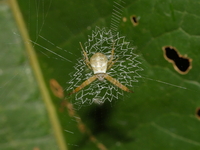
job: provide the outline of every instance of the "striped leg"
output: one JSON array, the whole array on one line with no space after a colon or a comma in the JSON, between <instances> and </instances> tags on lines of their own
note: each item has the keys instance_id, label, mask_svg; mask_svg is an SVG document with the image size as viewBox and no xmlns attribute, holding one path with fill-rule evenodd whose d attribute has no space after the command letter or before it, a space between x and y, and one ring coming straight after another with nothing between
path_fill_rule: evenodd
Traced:
<instances>
[{"instance_id":1,"label":"striped leg","mask_svg":"<svg viewBox=\"0 0 200 150\"><path fill-rule=\"evenodd\" d=\"M74 94L75 93L79 91L84 88L84 87L88 85L97 79L96 75L94 75L85 81L79 86L70 93L68 95Z\"/></svg>"},{"instance_id":2,"label":"striped leg","mask_svg":"<svg viewBox=\"0 0 200 150\"><path fill-rule=\"evenodd\" d=\"M133 91L132 91L125 86L123 85L118 81L107 74L105 74L104 77L105 78L113 84L123 90L127 92L133 93Z\"/></svg>"}]
</instances>

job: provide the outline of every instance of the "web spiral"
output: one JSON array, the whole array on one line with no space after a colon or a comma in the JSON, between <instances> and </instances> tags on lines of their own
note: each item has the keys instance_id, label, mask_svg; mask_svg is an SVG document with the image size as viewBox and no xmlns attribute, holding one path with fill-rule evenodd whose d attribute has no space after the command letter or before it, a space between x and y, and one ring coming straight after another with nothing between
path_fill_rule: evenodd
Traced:
<instances>
[{"instance_id":1,"label":"web spiral","mask_svg":"<svg viewBox=\"0 0 200 150\"><path fill-rule=\"evenodd\" d=\"M134 48L129 46L131 44L125 40L125 36L120 36L118 32L113 34L111 30L106 30L106 28L101 28L97 27L92 31L92 35L88 35L88 40L83 46L90 59L93 54L99 52L105 54L109 60L111 56L111 51L114 45L115 52L114 55L114 60L118 58L118 59L112 67L107 73L108 74L130 89L133 90L134 83L137 82L139 78L141 78L140 72L144 70L141 67L141 62L137 58L140 56L134 53ZM74 98L72 98L72 102L78 109L84 106L91 105L92 103L96 103L101 104L108 100L109 101L117 100L121 95L122 97L125 92L105 79L103 81L99 81L98 79L93 82L81 90L74 94ZM85 63L83 58L79 58L74 66L75 72L71 73L71 79L68 83L67 91L71 91L82 84L86 80L92 76L93 76L93 71L89 69Z\"/></svg>"}]
</instances>

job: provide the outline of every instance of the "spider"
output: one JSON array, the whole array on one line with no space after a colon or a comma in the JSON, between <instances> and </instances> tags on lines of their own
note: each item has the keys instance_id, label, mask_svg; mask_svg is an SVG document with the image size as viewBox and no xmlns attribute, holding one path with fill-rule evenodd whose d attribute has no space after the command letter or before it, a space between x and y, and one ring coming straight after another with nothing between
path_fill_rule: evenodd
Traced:
<instances>
[{"instance_id":1,"label":"spider","mask_svg":"<svg viewBox=\"0 0 200 150\"><path fill-rule=\"evenodd\" d=\"M118 59L118 58L114 61L113 62L114 50L114 45L113 43L113 47L111 51L111 57L109 61L105 54L103 54L98 52L93 55L90 59L90 61L89 62L88 56L83 47L81 43L80 41L81 50L82 48L83 52L85 64L88 66L89 69L93 70L94 74L93 76L89 78L85 81L79 86L72 91L69 95L73 94L79 91L85 87L86 86L90 84L97 79L103 82L104 78L106 79L113 84L123 90L127 92L133 93L133 91L132 91L122 84L117 80L112 77L106 73L114 64Z\"/></svg>"}]
</instances>

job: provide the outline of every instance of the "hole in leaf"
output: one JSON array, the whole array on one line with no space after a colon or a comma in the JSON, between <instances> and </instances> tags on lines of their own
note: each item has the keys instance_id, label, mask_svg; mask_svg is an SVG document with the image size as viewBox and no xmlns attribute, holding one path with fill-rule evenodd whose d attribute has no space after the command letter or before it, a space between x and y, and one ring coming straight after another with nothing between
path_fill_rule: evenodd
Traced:
<instances>
[{"instance_id":1,"label":"hole in leaf","mask_svg":"<svg viewBox=\"0 0 200 150\"><path fill-rule=\"evenodd\" d=\"M187 74L192 67L191 63L192 61L193 60L187 57L188 56L183 56L180 54L179 53L176 49L177 48L175 48L171 46L165 46L162 48L164 52L164 57L168 62L172 63L175 70L181 74Z\"/></svg>"},{"instance_id":2,"label":"hole in leaf","mask_svg":"<svg viewBox=\"0 0 200 150\"><path fill-rule=\"evenodd\" d=\"M196 114L197 118L200 119L200 106L198 109L197 107Z\"/></svg>"},{"instance_id":3,"label":"hole in leaf","mask_svg":"<svg viewBox=\"0 0 200 150\"><path fill-rule=\"evenodd\" d=\"M130 18L133 25L133 26L137 26L139 24L138 19L136 16L137 15L132 15Z\"/></svg>"}]
</instances>

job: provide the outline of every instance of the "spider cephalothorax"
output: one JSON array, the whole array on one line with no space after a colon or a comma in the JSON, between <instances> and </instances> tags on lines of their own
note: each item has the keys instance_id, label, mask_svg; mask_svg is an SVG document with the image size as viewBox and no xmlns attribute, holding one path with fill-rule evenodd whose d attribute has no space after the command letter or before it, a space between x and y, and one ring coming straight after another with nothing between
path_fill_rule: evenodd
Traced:
<instances>
[{"instance_id":1,"label":"spider cephalothorax","mask_svg":"<svg viewBox=\"0 0 200 150\"><path fill-rule=\"evenodd\" d=\"M134 92L132 91L118 81L110 76L106 73L114 64L118 59L117 59L113 61L114 55L114 44L111 52L111 57L109 61L105 54L103 54L98 52L93 55L90 59L90 61L89 62L88 56L83 47L81 43L80 42L81 48L82 48L85 60L85 62L89 69L93 70L94 74L93 76L89 78L85 81L79 86L72 91L69 95L70 95L79 91L85 87L86 86L93 82L94 80L98 79L103 82L104 78L106 79L116 86L123 90L127 92Z\"/></svg>"}]
</instances>

